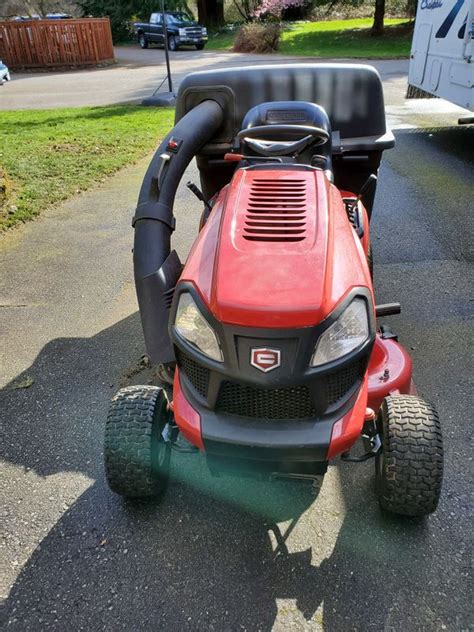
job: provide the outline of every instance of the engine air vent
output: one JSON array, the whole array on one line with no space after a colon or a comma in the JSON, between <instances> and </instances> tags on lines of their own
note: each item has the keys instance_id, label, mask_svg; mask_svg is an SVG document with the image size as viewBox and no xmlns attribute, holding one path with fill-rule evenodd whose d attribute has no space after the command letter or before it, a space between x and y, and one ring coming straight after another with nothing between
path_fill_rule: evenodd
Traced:
<instances>
[{"instance_id":1,"label":"engine air vent","mask_svg":"<svg viewBox=\"0 0 474 632\"><path fill-rule=\"evenodd\" d=\"M172 308L171 307L174 295L176 285L164 291L163 296L165 305L168 310Z\"/></svg>"},{"instance_id":2,"label":"engine air vent","mask_svg":"<svg viewBox=\"0 0 474 632\"><path fill-rule=\"evenodd\" d=\"M243 236L246 240L252 241L275 242L296 242L304 240L306 235L307 183L303 178L281 179L255 178L252 182L246 212Z\"/></svg>"}]
</instances>

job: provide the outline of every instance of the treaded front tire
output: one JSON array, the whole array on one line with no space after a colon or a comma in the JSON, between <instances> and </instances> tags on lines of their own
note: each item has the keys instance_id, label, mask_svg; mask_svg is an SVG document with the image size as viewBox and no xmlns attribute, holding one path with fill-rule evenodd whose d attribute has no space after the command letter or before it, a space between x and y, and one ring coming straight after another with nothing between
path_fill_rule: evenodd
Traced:
<instances>
[{"instance_id":1,"label":"treaded front tire","mask_svg":"<svg viewBox=\"0 0 474 632\"><path fill-rule=\"evenodd\" d=\"M104 458L107 482L112 491L127 497L140 498L157 496L166 489L169 475L171 444L165 440L163 434L170 419L165 392L161 388L154 386L130 386L119 391L111 401L105 429Z\"/></svg>"},{"instance_id":2,"label":"treaded front tire","mask_svg":"<svg viewBox=\"0 0 474 632\"><path fill-rule=\"evenodd\" d=\"M408 516L424 516L436 511L440 495L443 475L443 448L441 428L437 412L433 406L416 396L402 395L385 397L377 419L378 429L382 436L382 450L376 458L376 473L377 491L380 505L385 511Z\"/></svg>"}]
</instances>

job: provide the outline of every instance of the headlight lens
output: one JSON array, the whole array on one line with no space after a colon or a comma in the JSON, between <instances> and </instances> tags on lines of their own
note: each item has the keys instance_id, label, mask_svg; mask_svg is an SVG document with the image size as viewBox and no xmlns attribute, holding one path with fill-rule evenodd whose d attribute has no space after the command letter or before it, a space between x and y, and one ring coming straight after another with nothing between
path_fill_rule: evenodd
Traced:
<instances>
[{"instance_id":1,"label":"headlight lens","mask_svg":"<svg viewBox=\"0 0 474 632\"><path fill-rule=\"evenodd\" d=\"M205 355L214 360L222 362L223 356L216 335L199 310L190 293L185 292L180 295L174 326L179 335Z\"/></svg>"},{"instance_id":2,"label":"headlight lens","mask_svg":"<svg viewBox=\"0 0 474 632\"><path fill-rule=\"evenodd\" d=\"M311 365L316 366L330 362L344 356L364 343L369 338L369 326L366 302L360 298L355 298L336 321L321 335L312 358Z\"/></svg>"},{"instance_id":3,"label":"headlight lens","mask_svg":"<svg viewBox=\"0 0 474 632\"><path fill-rule=\"evenodd\" d=\"M179 35L182 39L183 38L186 36L186 30L184 28L180 28L178 29Z\"/></svg>"}]
</instances>

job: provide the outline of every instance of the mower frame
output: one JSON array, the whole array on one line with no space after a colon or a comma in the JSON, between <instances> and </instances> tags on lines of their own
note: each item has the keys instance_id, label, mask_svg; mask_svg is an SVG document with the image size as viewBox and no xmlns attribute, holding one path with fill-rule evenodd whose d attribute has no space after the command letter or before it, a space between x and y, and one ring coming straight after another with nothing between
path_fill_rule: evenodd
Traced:
<instances>
[{"instance_id":1,"label":"mower frame","mask_svg":"<svg viewBox=\"0 0 474 632\"><path fill-rule=\"evenodd\" d=\"M271 479L279 476L311 480L325 472L329 460L341 454L344 460L359 462L375 457L380 505L386 510L409 515L425 515L437 508L442 478L442 443L438 416L434 408L418 397L413 383L411 358L388 328L376 328L376 317L400 312L399 304L373 305L369 227L382 152L394 146L394 136L386 127L382 83L374 67L356 64L291 64L230 69L193 73L183 80L178 95L175 126L155 153L142 184L135 217L134 267L136 288L147 352L165 388L132 387L119 392L113 401L107 427L105 453L107 475L111 489L126 496L145 496L164 489L168 478L154 456L169 467L169 450L180 432L195 447L205 451L211 472L245 469L246 460L258 465L258 473ZM210 308L209 274L203 288L199 267L206 260L207 270L225 225L228 237L232 231L225 209L229 199L238 208L237 190L249 196L260 173L263 183L282 181L290 210L289 182L300 182L325 202L304 207L314 232L317 220L308 209L317 209L324 229L318 232L324 252L331 246L345 264L339 268L349 291L336 295L319 295L326 307L319 315L305 303L298 314L284 298L280 315L270 314L267 328L257 305L244 318L245 308L233 304L221 323ZM302 384L313 406L312 413L265 420L265 426L252 416L217 408L218 395L227 379L279 394ZM246 157L241 153L247 128L268 132L268 116L274 103L285 139L267 138L281 155L285 155L285 141L304 151L311 146L308 139L288 138L295 131L293 105L304 118L312 111L313 120L300 133L331 137L325 155L314 155L320 163L298 163L298 154L283 158ZM199 237L184 270L176 252L171 250L171 235L176 225L173 210L177 187L192 158L197 160L202 190L187 184L204 205L199 235L214 235L204 247ZM369 334L363 344L336 360L312 367L311 356L322 336L352 302L362 299L366 306ZM217 362L197 351L174 327L179 298L185 292L191 296L197 311L221 342L224 362ZM288 372L259 373L247 365L257 347L270 341L278 341ZM351 385L332 401L321 381L351 367ZM208 383L203 391L183 367L182 355L206 372ZM256 276L231 239L223 249L247 268L247 280ZM366 453L355 457L349 451L361 436ZM267 276L275 271L268 267L272 253L264 251ZM316 267L309 263L323 260L308 258L305 265L309 275ZM357 271L347 265L345 251L351 253ZM299 287L313 296L315 285ZM233 288L244 291L244 276ZM335 243L336 223L343 241ZM315 277L326 292L325 278ZM270 207L278 189L265 202ZM419 449L411 449L422 438ZM283 227L290 222L284 214Z\"/></svg>"}]
</instances>

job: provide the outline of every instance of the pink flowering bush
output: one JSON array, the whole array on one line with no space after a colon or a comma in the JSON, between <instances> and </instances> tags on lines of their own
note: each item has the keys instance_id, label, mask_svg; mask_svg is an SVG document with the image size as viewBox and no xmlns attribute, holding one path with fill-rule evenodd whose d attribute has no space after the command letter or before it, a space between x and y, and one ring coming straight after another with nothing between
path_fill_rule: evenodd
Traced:
<instances>
[{"instance_id":1,"label":"pink flowering bush","mask_svg":"<svg viewBox=\"0 0 474 632\"><path fill-rule=\"evenodd\" d=\"M304 7L305 0L262 0L256 10L254 11L253 16L256 19L265 19L272 18L280 21L284 11L290 8L300 7Z\"/></svg>"}]
</instances>

